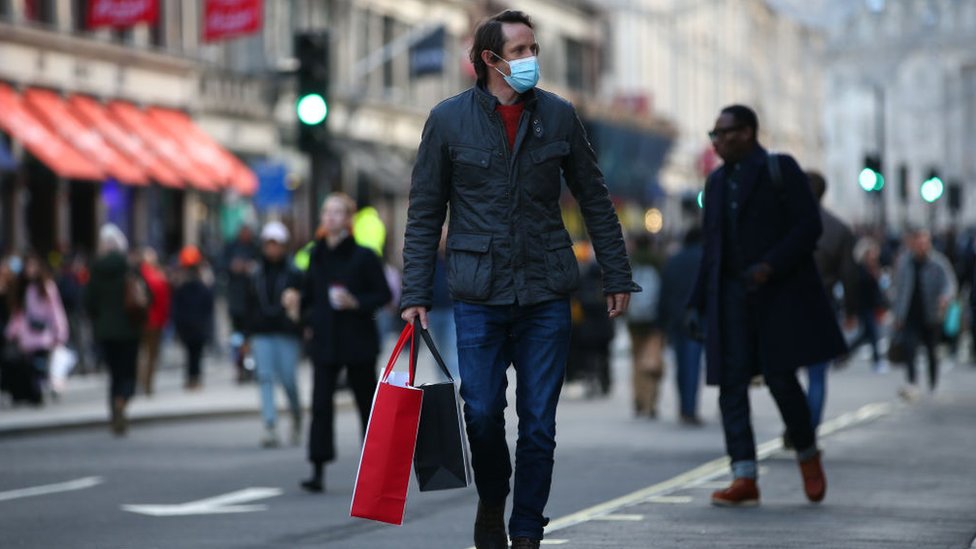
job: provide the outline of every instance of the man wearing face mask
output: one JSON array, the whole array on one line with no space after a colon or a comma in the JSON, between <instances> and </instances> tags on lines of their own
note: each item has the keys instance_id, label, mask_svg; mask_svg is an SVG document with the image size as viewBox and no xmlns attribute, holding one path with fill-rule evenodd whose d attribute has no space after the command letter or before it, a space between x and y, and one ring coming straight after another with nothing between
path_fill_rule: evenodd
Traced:
<instances>
[{"instance_id":1,"label":"man wearing face mask","mask_svg":"<svg viewBox=\"0 0 976 549\"><path fill-rule=\"evenodd\" d=\"M538 548L548 519L543 515L550 491L555 445L555 414L565 370L571 324L569 297L580 281L571 239L563 224L559 202L562 177L579 203L601 270L609 318L626 313L631 292L640 291L632 277L620 226L586 135L572 104L535 86L539 78L538 49L531 19L522 12L509 10L488 19L477 27L470 56L478 77L476 86L439 104L432 111L424 129L413 174L404 247L402 318L411 322L417 317L426 328L432 295L435 259L448 205L451 211L446 246L448 285L454 305L461 388L475 480L480 500L473 530L476 548L505 548L510 534L513 548ZM505 438L506 370L512 364L516 374L516 407L519 419L513 488L511 455ZM513 507L506 534L505 507L510 489L513 493Z\"/></svg>"}]
</instances>

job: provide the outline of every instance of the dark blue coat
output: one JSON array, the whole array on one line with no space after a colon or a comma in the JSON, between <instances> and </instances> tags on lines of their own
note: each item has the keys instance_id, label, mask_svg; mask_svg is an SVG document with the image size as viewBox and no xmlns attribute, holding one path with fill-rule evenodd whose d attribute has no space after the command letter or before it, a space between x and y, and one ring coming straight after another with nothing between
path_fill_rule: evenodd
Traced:
<instances>
[{"instance_id":1,"label":"dark blue coat","mask_svg":"<svg viewBox=\"0 0 976 549\"><path fill-rule=\"evenodd\" d=\"M769 282L748 296L748 305L758 321L760 366L762 373L779 372L832 359L845 352L846 346L814 262L813 253L822 230L818 206L809 187L806 176L792 157L780 154L779 163L783 181L779 189L773 185L764 148L759 147L741 163L737 242L742 263L746 268L764 262L773 268ZM704 202L704 251L696 282L688 304L703 313L706 337L707 384L718 385L722 368L721 328L719 314L725 198L728 171L734 167L724 165L711 173L706 183Z\"/></svg>"}]
</instances>

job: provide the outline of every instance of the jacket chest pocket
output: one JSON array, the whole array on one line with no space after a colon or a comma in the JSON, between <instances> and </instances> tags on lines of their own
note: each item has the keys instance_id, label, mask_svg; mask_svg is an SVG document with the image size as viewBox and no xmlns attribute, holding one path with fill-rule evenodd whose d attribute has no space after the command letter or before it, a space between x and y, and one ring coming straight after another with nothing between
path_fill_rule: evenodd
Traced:
<instances>
[{"instance_id":1,"label":"jacket chest pocket","mask_svg":"<svg viewBox=\"0 0 976 549\"><path fill-rule=\"evenodd\" d=\"M544 144L529 151L529 156L531 160L531 175L524 180L529 181L528 190L532 196L540 198L558 198L560 191L560 171L563 161L570 153L570 145L565 139Z\"/></svg>"},{"instance_id":2,"label":"jacket chest pocket","mask_svg":"<svg viewBox=\"0 0 976 549\"><path fill-rule=\"evenodd\" d=\"M490 296L492 271L491 234L454 234L449 236L447 246L448 286L451 294L455 299L480 301L486 299Z\"/></svg>"},{"instance_id":3,"label":"jacket chest pocket","mask_svg":"<svg viewBox=\"0 0 976 549\"><path fill-rule=\"evenodd\" d=\"M450 146L449 153L453 166L453 174L452 181L456 187L475 186L480 186L487 182L492 164L492 150L466 146Z\"/></svg>"}]
</instances>

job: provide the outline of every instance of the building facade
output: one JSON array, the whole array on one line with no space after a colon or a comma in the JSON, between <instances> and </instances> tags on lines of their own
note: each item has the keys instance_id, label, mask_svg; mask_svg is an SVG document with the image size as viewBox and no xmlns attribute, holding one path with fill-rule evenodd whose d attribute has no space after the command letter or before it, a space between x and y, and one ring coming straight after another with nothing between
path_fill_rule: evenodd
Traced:
<instances>
[{"instance_id":1,"label":"building facade","mask_svg":"<svg viewBox=\"0 0 976 549\"><path fill-rule=\"evenodd\" d=\"M952 225L963 228L976 221L971 213L976 205L976 157L971 152L976 130L976 2L948 0L891 0L865 3L844 22L829 29L826 71L827 107L824 114L827 173L833 185L829 203L846 217L860 223L898 228L908 223L942 228ZM880 155L885 184L881 192L865 192L857 183L867 155ZM944 182L943 194L930 204L921 197L922 182L935 174Z\"/></svg>"},{"instance_id":2,"label":"building facade","mask_svg":"<svg viewBox=\"0 0 976 549\"><path fill-rule=\"evenodd\" d=\"M217 41L205 41L205 3L194 0L159 1L157 20L116 29L90 29L85 20L92 0L0 0L0 81L20 94L35 88L48 90L65 99L80 94L104 104L121 101L139 108L163 108L188 114L197 128L245 162L259 166L260 188L252 200L233 189L199 188L184 180L176 190L154 181L139 186L105 180L78 182L48 171L15 136L5 135L2 142L14 150L15 168L3 173L4 208L0 213L0 240L7 249L91 248L96 226L107 219L119 223L136 244L152 243L171 253L184 243L197 243L212 251L244 221L277 216L290 224L298 240L310 238L317 222L317 207L327 191L342 190L376 207L390 230L387 250L399 250L412 163L427 114L436 103L474 84L474 73L467 58L473 29L482 18L512 6L527 12L536 19L543 87L573 100L602 150L611 153L624 131L666 139L666 132L647 112L616 104L601 90L606 80L611 22L596 2L534 0L513 4L488 0L305 0L264 2L258 31ZM329 31L328 158L324 169L312 170L312 156L297 150L294 38L297 32ZM443 33L443 58L438 69L419 74L410 67L412 47L438 29ZM608 178L612 191L633 194L633 173L623 172ZM267 185L287 186L284 192L264 194ZM278 174L277 180L264 180L264 172Z\"/></svg>"},{"instance_id":3,"label":"building facade","mask_svg":"<svg viewBox=\"0 0 976 549\"><path fill-rule=\"evenodd\" d=\"M822 74L823 37L821 31L786 16L763 0L741 0L733 2L718 0L609 0L605 2L612 21L612 70L608 71L605 92L613 97L639 97L655 114L672 122L677 136L661 175L661 183L671 197L665 214L666 227L684 226L697 216L696 208L680 209L677 199L693 197L701 190L706 175L719 164L707 136L721 107L738 102L755 108L760 120L760 140L768 149L792 153L804 167L823 168L822 111L823 107Z\"/></svg>"}]
</instances>

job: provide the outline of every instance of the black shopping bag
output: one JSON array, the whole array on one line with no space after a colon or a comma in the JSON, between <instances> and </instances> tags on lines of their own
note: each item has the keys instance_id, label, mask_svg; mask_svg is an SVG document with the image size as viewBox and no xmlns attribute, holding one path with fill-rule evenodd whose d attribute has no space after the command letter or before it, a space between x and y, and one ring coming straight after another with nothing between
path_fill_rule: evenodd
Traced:
<instances>
[{"instance_id":1,"label":"black shopping bag","mask_svg":"<svg viewBox=\"0 0 976 549\"><path fill-rule=\"evenodd\" d=\"M424 393L419 427L414 455L414 468L420 491L430 491L467 487L471 482L471 473L469 453L458 393L453 378L436 348L428 332L417 322L414 331L415 342L411 349L411 353L417 353L418 345L416 340L418 332L447 380L418 386Z\"/></svg>"}]
</instances>

